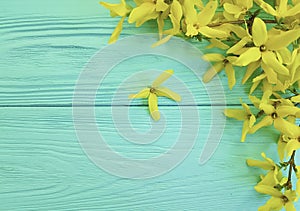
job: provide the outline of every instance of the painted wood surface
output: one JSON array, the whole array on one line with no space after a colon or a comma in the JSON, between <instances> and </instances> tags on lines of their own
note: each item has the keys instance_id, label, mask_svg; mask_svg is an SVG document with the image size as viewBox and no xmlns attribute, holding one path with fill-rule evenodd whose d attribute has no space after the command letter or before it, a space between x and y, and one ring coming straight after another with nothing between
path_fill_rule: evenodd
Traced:
<instances>
[{"instance_id":1,"label":"painted wood surface","mask_svg":"<svg viewBox=\"0 0 300 211\"><path fill-rule=\"evenodd\" d=\"M233 120L227 120L221 142L211 159L204 165L199 165L199 157L204 147L210 129L222 128L221 121L216 121L212 115L212 110L216 110L222 116L223 104L218 104L219 93L216 89L216 98L211 101L204 88L206 86L189 71L183 71L184 67L174 64L175 76L184 81L195 98L195 106L200 117L199 132L194 146L184 161L174 169L154 178L139 180L121 178L106 172L94 164L84 152L79 142L74 128L72 102L77 79L88 61L101 48L105 47L117 20L109 18L109 12L100 7L97 0L61 0L49 1L27 0L23 1L13 0L0 2L0 131L0 210L223 210L254 210L267 199L254 191L253 186L259 179L260 170L247 168L245 158L259 158L259 153L264 150L274 157L276 146L273 142L277 135L270 128L249 137L246 143L239 143L241 125ZM115 93L123 79L144 68L153 69L168 69L169 62L155 56L144 58L138 58L125 62L110 72L97 95L95 108L96 122L102 135L112 149L127 157L136 158L150 158L164 152L175 143L181 119L177 104L167 100L160 100L160 109L167 120L167 130L159 140L147 146L126 142L115 128L111 107L117 112L123 112L124 108L130 111L130 124L138 131L150 131L152 122L149 118L145 101L122 101L112 102ZM247 102L248 83L241 93L239 84L232 91L228 91L226 78L222 72L220 76L226 98L227 106L237 108L241 97ZM136 29L132 26L125 24L122 37L140 33L151 33L155 24L151 23L140 29ZM191 100L187 98L179 105L186 109L190 106ZM210 52L204 44L196 44L204 52ZM125 129L130 126L127 121L120 123ZM133 83L130 90L134 90L140 87ZM180 87L175 90L185 96ZM203 74L205 70L200 70L199 75Z\"/></svg>"}]
</instances>

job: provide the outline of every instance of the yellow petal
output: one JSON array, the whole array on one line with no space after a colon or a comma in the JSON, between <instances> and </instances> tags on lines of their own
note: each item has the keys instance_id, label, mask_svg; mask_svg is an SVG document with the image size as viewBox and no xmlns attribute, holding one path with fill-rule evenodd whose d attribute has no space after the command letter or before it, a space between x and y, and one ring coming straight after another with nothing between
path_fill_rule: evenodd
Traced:
<instances>
[{"instance_id":1,"label":"yellow petal","mask_svg":"<svg viewBox=\"0 0 300 211\"><path fill-rule=\"evenodd\" d=\"M210 54L205 54L202 58L207 61L209 61L220 62L224 60L225 58L222 54L214 53L208 53Z\"/></svg>"},{"instance_id":2,"label":"yellow petal","mask_svg":"<svg viewBox=\"0 0 300 211\"><path fill-rule=\"evenodd\" d=\"M258 211L271 211L275 210L277 211L281 210L282 206L283 208L283 203L281 198L273 197L271 197L267 202L266 204L258 208Z\"/></svg>"},{"instance_id":3,"label":"yellow petal","mask_svg":"<svg viewBox=\"0 0 300 211\"><path fill-rule=\"evenodd\" d=\"M259 108L265 112L266 114L270 115L275 112L275 109L272 105L265 103L262 102L259 107Z\"/></svg>"},{"instance_id":4,"label":"yellow petal","mask_svg":"<svg viewBox=\"0 0 300 211\"><path fill-rule=\"evenodd\" d=\"M166 70L156 78L152 84L153 87L157 87L159 86L170 77L171 77L174 72L173 70Z\"/></svg>"},{"instance_id":5,"label":"yellow petal","mask_svg":"<svg viewBox=\"0 0 300 211\"><path fill-rule=\"evenodd\" d=\"M255 96L251 96L250 94L249 98L252 103L253 103L256 108L259 108L259 104L261 103L260 99L259 99Z\"/></svg>"},{"instance_id":6,"label":"yellow petal","mask_svg":"<svg viewBox=\"0 0 300 211\"><path fill-rule=\"evenodd\" d=\"M121 0L121 3L119 4L113 4L104 2L100 2L101 5L107 9L111 10L110 11L111 16L113 17L118 16L122 16L122 17L127 15L130 11L127 7L126 4L125 0Z\"/></svg>"},{"instance_id":7,"label":"yellow petal","mask_svg":"<svg viewBox=\"0 0 300 211\"><path fill-rule=\"evenodd\" d=\"M248 115L244 110L240 109L225 109L224 112L225 116L232 118L234 118L238 120L243 121L247 119L247 115Z\"/></svg>"},{"instance_id":8,"label":"yellow petal","mask_svg":"<svg viewBox=\"0 0 300 211\"><path fill-rule=\"evenodd\" d=\"M111 44L117 41L118 38L122 30L122 26L124 21L126 17L127 16L122 17L121 19L114 30L110 38L108 43Z\"/></svg>"},{"instance_id":9,"label":"yellow petal","mask_svg":"<svg viewBox=\"0 0 300 211\"><path fill-rule=\"evenodd\" d=\"M277 12L281 15L287 11L287 8L288 0L280 0L279 4L277 8Z\"/></svg>"},{"instance_id":10,"label":"yellow petal","mask_svg":"<svg viewBox=\"0 0 300 211\"><path fill-rule=\"evenodd\" d=\"M224 50L229 48L230 47L226 44L225 44L221 41L217 39L210 39L209 42L212 43L205 48L209 48L207 49L211 48L216 47L220 49L223 49Z\"/></svg>"},{"instance_id":11,"label":"yellow petal","mask_svg":"<svg viewBox=\"0 0 300 211\"><path fill-rule=\"evenodd\" d=\"M242 84L244 84L254 72L258 69L260 65L260 61L258 61L250 63L247 67L247 70L242 80Z\"/></svg>"},{"instance_id":12,"label":"yellow petal","mask_svg":"<svg viewBox=\"0 0 300 211\"><path fill-rule=\"evenodd\" d=\"M300 142L296 139L292 139L294 140L290 140L286 145L286 149L287 155L289 158L292 154L294 150L298 150L300 147Z\"/></svg>"},{"instance_id":13,"label":"yellow petal","mask_svg":"<svg viewBox=\"0 0 300 211\"><path fill-rule=\"evenodd\" d=\"M273 196L274 197L275 197L279 198L283 196L283 194L278 190L273 187L272 187L265 185L258 185L254 187L257 192Z\"/></svg>"},{"instance_id":14,"label":"yellow petal","mask_svg":"<svg viewBox=\"0 0 300 211\"><path fill-rule=\"evenodd\" d=\"M273 8L272 6L266 3L262 0L254 0L264 11L274 16L277 16L278 14Z\"/></svg>"},{"instance_id":15,"label":"yellow petal","mask_svg":"<svg viewBox=\"0 0 300 211\"><path fill-rule=\"evenodd\" d=\"M283 140L282 135L280 135L277 145L277 151L281 162L282 161L283 161L285 157L285 153L286 145L287 143Z\"/></svg>"},{"instance_id":16,"label":"yellow petal","mask_svg":"<svg viewBox=\"0 0 300 211\"><path fill-rule=\"evenodd\" d=\"M272 117L270 116L265 116L261 121L252 127L249 131L249 133L254 133L261 128L264 127L272 125L273 121Z\"/></svg>"},{"instance_id":17,"label":"yellow petal","mask_svg":"<svg viewBox=\"0 0 300 211\"><path fill-rule=\"evenodd\" d=\"M197 12L194 6L194 3L191 1L183 1L182 7L186 22L188 23L186 24L195 24L193 23L197 22Z\"/></svg>"},{"instance_id":18,"label":"yellow petal","mask_svg":"<svg viewBox=\"0 0 300 211\"><path fill-rule=\"evenodd\" d=\"M289 75L289 70L278 61L275 54L274 53L270 51L265 51L267 52L262 52L262 59L263 63L264 63L278 73L284 75Z\"/></svg>"},{"instance_id":19,"label":"yellow petal","mask_svg":"<svg viewBox=\"0 0 300 211\"><path fill-rule=\"evenodd\" d=\"M242 27L238 25L230 24L224 24L220 26L220 29L225 28L226 28L230 31L237 35L238 37L242 39L243 38L247 36L247 34L246 30Z\"/></svg>"},{"instance_id":20,"label":"yellow petal","mask_svg":"<svg viewBox=\"0 0 300 211\"><path fill-rule=\"evenodd\" d=\"M270 170L262 179L257 185L259 186L261 185L274 186L278 184L280 182L277 179L278 172L275 168L274 170Z\"/></svg>"},{"instance_id":21,"label":"yellow petal","mask_svg":"<svg viewBox=\"0 0 300 211\"><path fill-rule=\"evenodd\" d=\"M251 94L256 90L258 86L261 82L262 81L255 81L257 82L253 82L249 92L249 94Z\"/></svg>"},{"instance_id":22,"label":"yellow petal","mask_svg":"<svg viewBox=\"0 0 300 211\"><path fill-rule=\"evenodd\" d=\"M169 7L170 6L163 1L165 0L156 0L156 6L155 4L156 8L156 11L164 11L168 9Z\"/></svg>"},{"instance_id":23,"label":"yellow petal","mask_svg":"<svg viewBox=\"0 0 300 211\"><path fill-rule=\"evenodd\" d=\"M187 24L187 30L185 34L187 36L193 36L198 35L199 32L198 31L194 26L193 24Z\"/></svg>"},{"instance_id":24,"label":"yellow petal","mask_svg":"<svg viewBox=\"0 0 300 211\"><path fill-rule=\"evenodd\" d=\"M228 3L225 3L223 6L225 11L229 13L230 14L234 14L237 19L239 16L242 12L242 8L236 5Z\"/></svg>"},{"instance_id":25,"label":"yellow petal","mask_svg":"<svg viewBox=\"0 0 300 211\"><path fill-rule=\"evenodd\" d=\"M152 48L153 46L153 48L161 45L169 41L173 36L174 35L168 35L158 41L151 45Z\"/></svg>"},{"instance_id":26,"label":"yellow petal","mask_svg":"<svg viewBox=\"0 0 300 211\"><path fill-rule=\"evenodd\" d=\"M249 124L249 128L252 128L256 121L256 117L253 115L250 116Z\"/></svg>"},{"instance_id":27,"label":"yellow petal","mask_svg":"<svg viewBox=\"0 0 300 211\"><path fill-rule=\"evenodd\" d=\"M296 209L293 203L293 202L290 201L286 203L285 206L286 211L296 211Z\"/></svg>"},{"instance_id":28,"label":"yellow petal","mask_svg":"<svg viewBox=\"0 0 300 211\"><path fill-rule=\"evenodd\" d=\"M249 120L245 120L243 124L242 132L241 139L240 141L243 142L245 141L247 133L248 133L249 129Z\"/></svg>"},{"instance_id":29,"label":"yellow petal","mask_svg":"<svg viewBox=\"0 0 300 211\"><path fill-rule=\"evenodd\" d=\"M235 72L232 65L230 64L226 64L225 66L225 70L228 80L228 84L230 89L232 89L236 82L235 73Z\"/></svg>"},{"instance_id":30,"label":"yellow petal","mask_svg":"<svg viewBox=\"0 0 300 211\"><path fill-rule=\"evenodd\" d=\"M149 111L152 118L156 121L158 121L160 118L160 113L158 109L158 102L157 97L154 93L150 93L148 100Z\"/></svg>"},{"instance_id":31,"label":"yellow petal","mask_svg":"<svg viewBox=\"0 0 300 211\"><path fill-rule=\"evenodd\" d=\"M129 95L130 100L131 99L136 98L148 98L150 92L150 88L146 88L142 90L138 93L137 94L133 94Z\"/></svg>"},{"instance_id":32,"label":"yellow petal","mask_svg":"<svg viewBox=\"0 0 300 211\"><path fill-rule=\"evenodd\" d=\"M289 44L300 37L300 28L296 29L295 29L288 31L284 32L280 32L280 34L276 35L270 36L266 44L267 49L274 50L278 50L288 46Z\"/></svg>"},{"instance_id":33,"label":"yellow petal","mask_svg":"<svg viewBox=\"0 0 300 211\"><path fill-rule=\"evenodd\" d=\"M205 74L204 74L202 79L204 83L206 83L210 81L211 79L212 81L212 78L224 68L224 66L223 62L218 62L214 64L210 69L205 72Z\"/></svg>"},{"instance_id":34,"label":"yellow petal","mask_svg":"<svg viewBox=\"0 0 300 211\"><path fill-rule=\"evenodd\" d=\"M252 35L254 44L258 47L266 43L267 39L268 39L266 25L260 18L255 18L253 23L252 30Z\"/></svg>"},{"instance_id":35,"label":"yellow petal","mask_svg":"<svg viewBox=\"0 0 300 211\"><path fill-rule=\"evenodd\" d=\"M279 117L274 120L274 127L281 132L286 135L290 137L296 137L297 133L297 132L299 129L300 128L296 125L287 121L280 117Z\"/></svg>"},{"instance_id":36,"label":"yellow petal","mask_svg":"<svg viewBox=\"0 0 300 211\"><path fill-rule=\"evenodd\" d=\"M200 26L205 26L210 23L215 14L216 9L218 5L217 1L211 1L209 2L208 2L204 8L198 15L198 20L200 24Z\"/></svg>"},{"instance_id":37,"label":"yellow petal","mask_svg":"<svg viewBox=\"0 0 300 211\"><path fill-rule=\"evenodd\" d=\"M248 37L243 37L242 39L229 49L228 48L227 54L231 54L232 53L237 54L237 52L241 50L247 43L251 41L252 40Z\"/></svg>"},{"instance_id":38,"label":"yellow petal","mask_svg":"<svg viewBox=\"0 0 300 211\"><path fill-rule=\"evenodd\" d=\"M182 8L179 2L177 1L173 1L172 5L171 3L171 8L170 12L171 14L169 16L171 20L173 27L173 29L169 30L168 30L164 33L169 34L174 34L174 35L179 33L180 29L180 25L183 12L182 13Z\"/></svg>"},{"instance_id":39,"label":"yellow petal","mask_svg":"<svg viewBox=\"0 0 300 211\"><path fill-rule=\"evenodd\" d=\"M297 201L297 196L296 191L292 190L286 190L284 194L289 200L291 202Z\"/></svg>"},{"instance_id":40,"label":"yellow petal","mask_svg":"<svg viewBox=\"0 0 300 211\"><path fill-rule=\"evenodd\" d=\"M276 51L277 54L280 55L281 58L283 63L287 64L291 62L292 58L292 56L290 50L286 49L288 48L283 48L281 49Z\"/></svg>"},{"instance_id":41,"label":"yellow petal","mask_svg":"<svg viewBox=\"0 0 300 211\"><path fill-rule=\"evenodd\" d=\"M291 98L291 99L293 102L300 103L300 95L298 95Z\"/></svg>"},{"instance_id":42,"label":"yellow petal","mask_svg":"<svg viewBox=\"0 0 300 211\"><path fill-rule=\"evenodd\" d=\"M277 82L277 74L271 67L264 63L262 63L261 66L267 77L269 83L272 84L276 84Z\"/></svg>"},{"instance_id":43,"label":"yellow petal","mask_svg":"<svg viewBox=\"0 0 300 211\"><path fill-rule=\"evenodd\" d=\"M253 83L260 82L267 77L265 73L263 73L254 78L253 79L252 81Z\"/></svg>"},{"instance_id":44,"label":"yellow petal","mask_svg":"<svg viewBox=\"0 0 300 211\"><path fill-rule=\"evenodd\" d=\"M300 108L296 107L297 106L282 105L280 106L276 109L276 113L281 117L286 117L290 115L296 116L297 113L300 112Z\"/></svg>"},{"instance_id":45,"label":"yellow petal","mask_svg":"<svg viewBox=\"0 0 300 211\"><path fill-rule=\"evenodd\" d=\"M263 169L266 170L271 170L275 167L273 165L266 161L255 160L251 159L247 159L246 161L248 166L254 167L258 167Z\"/></svg>"},{"instance_id":46,"label":"yellow petal","mask_svg":"<svg viewBox=\"0 0 300 211\"><path fill-rule=\"evenodd\" d=\"M283 14L284 17L293 16L294 16L300 13L300 3L298 3L298 4L289 9L284 13Z\"/></svg>"},{"instance_id":47,"label":"yellow petal","mask_svg":"<svg viewBox=\"0 0 300 211\"><path fill-rule=\"evenodd\" d=\"M229 36L229 34L227 32L220 30L208 27L209 26L201 26L198 30L200 33L210 38L225 38Z\"/></svg>"},{"instance_id":48,"label":"yellow petal","mask_svg":"<svg viewBox=\"0 0 300 211\"><path fill-rule=\"evenodd\" d=\"M251 63L257 61L261 58L261 53L259 49L260 48L254 47L252 47L250 48L242 54L238 58L235 63L237 65L242 66L246 66Z\"/></svg>"},{"instance_id":49,"label":"yellow petal","mask_svg":"<svg viewBox=\"0 0 300 211\"><path fill-rule=\"evenodd\" d=\"M157 88L155 93L156 93L157 96L162 96L167 97L173 100L178 102L181 101L181 96L178 94L165 87L160 87L158 88Z\"/></svg>"},{"instance_id":50,"label":"yellow petal","mask_svg":"<svg viewBox=\"0 0 300 211\"><path fill-rule=\"evenodd\" d=\"M149 16L149 14L157 13L155 11L155 4L148 2L146 2L140 5L140 6L133 9L130 14L128 20L129 23L133 23L137 21L141 21L146 22L145 17Z\"/></svg>"}]
</instances>

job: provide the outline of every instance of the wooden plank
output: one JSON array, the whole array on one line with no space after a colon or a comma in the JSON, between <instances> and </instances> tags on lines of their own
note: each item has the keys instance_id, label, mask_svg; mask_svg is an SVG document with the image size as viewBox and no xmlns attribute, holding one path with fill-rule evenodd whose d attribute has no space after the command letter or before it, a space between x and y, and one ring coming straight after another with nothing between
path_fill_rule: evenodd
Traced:
<instances>
[{"instance_id":1,"label":"wooden plank","mask_svg":"<svg viewBox=\"0 0 300 211\"><path fill-rule=\"evenodd\" d=\"M0 123L1 127L0 140L0 186L1 210L71 210L75 209L86 210L189 210L197 210L201 209L210 210L254 210L267 199L254 192L253 186L258 180L259 170L246 167L245 158L254 157L259 159L259 153L263 148L269 154L274 154L276 146L268 140L275 140L271 131L261 132L253 136L244 143L239 142L241 125L237 125L235 121L227 120L225 132L216 152L206 164L201 166L198 162L200 152L204 145L205 136L210 127L209 123L211 119L209 107L199 107L200 118L200 132L196 143L188 157L174 169L161 176L143 180L123 179L105 172L92 163L84 153L78 142L73 125L72 108L0 108ZM163 138L147 146L135 145L124 140L114 129L110 107L95 108L99 128L111 147L123 155L148 158L161 152L162 149L170 147L170 141L178 131L178 125L180 121L176 114L176 107L165 107L161 109L168 118L167 131ZM133 122L139 123L138 129L149 129L149 120L144 112L148 108L138 107L135 114L131 117ZM127 123L123 122L125 128ZM217 128L218 124L212 127Z\"/></svg>"},{"instance_id":2,"label":"wooden plank","mask_svg":"<svg viewBox=\"0 0 300 211\"><path fill-rule=\"evenodd\" d=\"M1 76L0 77L0 106L12 105L16 106L21 105L48 105L52 104L65 105L71 105L75 85L80 74L87 63L94 54L107 45L106 43L111 33L117 22L117 20L109 18L106 14L99 14L99 16L79 17L32 16L21 19L20 18L12 19L6 18L2 23L0 27L1 41L2 45L0 51L1 60L0 65ZM98 93L96 104L106 105L111 103L112 98L121 82L138 71L154 69L160 71L171 68L175 69L175 76L184 82L195 98L196 104L217 104L222 101L221 96L224 89L227 100L231 104L239 104L239 98L241 97L248 103L247 94L248 84L243 88L238 84L233 91L229 91L224 73L220 73L221 87L211 84L205 85L197 78L202 76L207 68L197 70L196 75L188 68L178 62L162 57L161 56L148 56L136 57L122 62L110 71L106 78L101 85L101 92ZM127 37L134 34L150 32L155 25L153 22L140 29L136 29L131 25L125 24L123 33L121 37ZM208 96L204 91L206 87L215 91L215 95L213 98L215 102L207 102ZM133 84L130 88L130 92L136 92L140 89L141 85L145 86L149 84L142 81L137 84ZM205 50L205 43L195 45L204 52L211 52L212 50ZM128 101L119 101L118 105L128 104ZM243 71L238 70L236 75L240 77ZM162 104L171 105L175 103L166 101ZM185 100L184 104L191 104L191 101ZM240 92L241 89L245 90L245 94ZM175 85L180 93L180 87ZM149 81L154 77L146 79ZM111 54L112 58L116 55ZM88 91L85 95L89 95Z\"/></svg>"}]
</instances>

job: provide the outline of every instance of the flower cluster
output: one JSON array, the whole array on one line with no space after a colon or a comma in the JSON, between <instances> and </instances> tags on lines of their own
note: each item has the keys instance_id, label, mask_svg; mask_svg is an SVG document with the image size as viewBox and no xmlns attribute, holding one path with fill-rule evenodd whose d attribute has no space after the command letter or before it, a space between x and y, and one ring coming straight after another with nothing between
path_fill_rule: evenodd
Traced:
<instances>
[{"instance_id":1,"label":"flower cluster","mask_svg":"<svg viewBox=\"0 0 300 211\"><path fill-rule=\"evenodd\" d=\"M300 0L276 0L272 1L262 0L209 0L205 1L197 0L136 0L132 2L121 0L121 4L112 4L101 2L103 6L110 10L112 18L118 15L121 19L111 37L109 42L116 41L122 29L123 22L127 17L129 23L133 23L138 27L148 21L156 21L160 40L154 45L160 45L167 41L173 36L181 36L187 39L206 40L210 43L206 48L213 48L219 53L208 53L202 58L212 63L212 67L203 75L203 81L208 82L217 74L224 70L227 76L229 89L233 89L237 81L235 72L240 71L244 73L241 79L242 84L250 83L249 96L251 104L242 103L242 109L226 109L224 113L228 117L243 121L241 141L245 141L248 134L252 134L266 127L273 127L278 136L277 146L280 163L277 164L263 154L265 161L247 160L248 165L259 167L268 171L265 175L261 176L261 180L255 187L255 191L272 196L270 200L258 210L279 210L283 207L287 210L295 210L293 203L300 196L300 167L296 166L295 159L296 152L300 147L300 129L299 125L300 111L300 29ZM287 177L282 176L285 170L289 171ZM292 182L292 178L296 178L298 182Z\"/></svg>"}]
</instances>

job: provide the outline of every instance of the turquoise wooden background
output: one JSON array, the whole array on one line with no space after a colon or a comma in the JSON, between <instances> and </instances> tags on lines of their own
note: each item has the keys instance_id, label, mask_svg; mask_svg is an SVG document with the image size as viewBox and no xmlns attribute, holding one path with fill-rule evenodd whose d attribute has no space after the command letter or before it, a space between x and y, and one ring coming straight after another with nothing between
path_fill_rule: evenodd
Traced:
<instances>
[{"instance_id":1,"label":"turquoise wooden background","mask_svg":"<svg viewBox=\"0 0 300 211\"><path fill-rule=\"evenodd\" d=\"M200 132L196 143L188 157L174 169L161 176L143 180L124 179L105 172L88 159L77 140L72 117L72 101L75 84L84 66L97 51L107 45L110 34L118 20L109 18L109 13L98 4L98 0L55 0L51 1L29 0L1 0L0 5L0 143L0 210L180 210L255 210L265 202L267 198L255 192L253 187L259 179L260 170L248 168L245 163L245 158L260 158L260 152L265 151L272 156L276 155L275 135L271 130L261 131L256 135L249 136L246 143L239 143L241 124L232 120L227 120L223 137L213 157L204 165L199 165L199 158L211 121L211 106L218 110L218 104L210 105L200 83L190 74L175 73L183 80L192 85L192 91L198 104L198 111L201 117ZM114 88L119 85L112 76L105 84L104 91L96 97L100 105L94 109L99 115L97 123L107 138L111 138L113 148L128 156L146 157L162 151L173 143L168 143L156 146L153 144L151 149L143 149L140 145L128 147L115 131L111 130L113 123L110 115L111 109L110 103ZM132 113L131 120L141 130L149 128L149 119L147 115L147 108L143 103L136 101L139 105ZM238 85L231 93L227 87L227 82L224 74L220 74L229 107L239 107L239 96L247 102L246 94L241 93ZM176 122L181 120L174 115L176 108L168 101L163 100L161 110L170 120L170 134L177 131ZM125 37L137 33L151 32L154 25L150 23L138 30L126 23L121 37ZM126 77L135 72L127 65L119 75ZM147 62L141 64L136 61L137 68L147 67ZM205 51L204 44L197 45ZM160 65L167 65L162 61L158 61ZM249 85L241 90L247 91Z\"/></svg>"}]
</instances>

